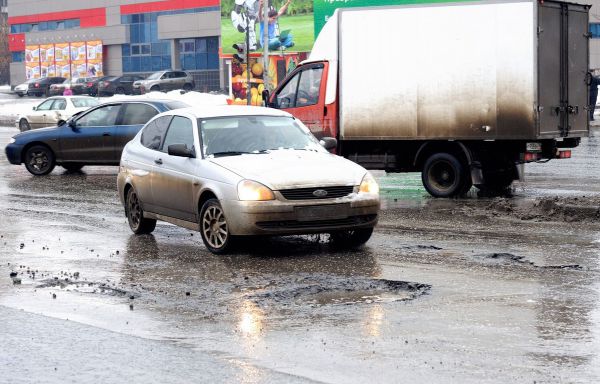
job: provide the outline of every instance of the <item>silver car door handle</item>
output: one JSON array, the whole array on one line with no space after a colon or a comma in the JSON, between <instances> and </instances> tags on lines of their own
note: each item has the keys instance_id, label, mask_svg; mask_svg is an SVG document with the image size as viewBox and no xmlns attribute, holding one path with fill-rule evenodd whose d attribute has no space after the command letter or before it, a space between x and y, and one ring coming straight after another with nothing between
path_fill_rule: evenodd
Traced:
<instances>
[{"instance_id":1,"label":"silver car door handle","mask_svg":"<svg viewBox=\"0 0 600 384\"><path fill-rule=\"evenodd\" d=\"M157 164L162 165L163 163L162 159L158 158L159 159L155 159L154 162Z\"/></svg>"}]
</instances>

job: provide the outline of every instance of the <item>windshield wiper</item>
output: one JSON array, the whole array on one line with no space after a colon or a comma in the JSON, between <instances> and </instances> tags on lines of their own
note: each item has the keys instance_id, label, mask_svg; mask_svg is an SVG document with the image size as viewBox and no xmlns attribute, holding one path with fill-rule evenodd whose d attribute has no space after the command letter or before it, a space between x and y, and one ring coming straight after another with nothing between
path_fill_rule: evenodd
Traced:
<instances>
[{"instance_id":1,"label":"windshield wiper","mask_svg":"<svg viewBox=\"0 0 600 384\"><path fill-rule=\"evenodd\" d=\"M248 154L251 152L237 151L224 151L222 152L216 152L209 155L208 156L218 157L227 156L235 156L244 154Z\"/></svg>"}]
</instances>

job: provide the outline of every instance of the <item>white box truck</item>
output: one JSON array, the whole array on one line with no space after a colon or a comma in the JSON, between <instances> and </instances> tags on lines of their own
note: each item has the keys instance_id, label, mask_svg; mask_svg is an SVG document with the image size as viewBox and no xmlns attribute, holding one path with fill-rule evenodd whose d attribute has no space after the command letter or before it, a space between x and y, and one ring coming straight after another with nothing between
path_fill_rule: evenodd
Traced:
<instances>
[{"instance_id":1,"label":"white box truck","mask_svg":"<svg viewBox=\"0 0 600 384\"><path fill-rule=\"evenodd\" d=\"M337 138L337 153L371 169L381 169L390 172L421 172L424 186L431 195L441 197L460 195L475 185L481 189L493 191L505 189L518 177L518 163L570 157L571 151L589 131L588 85L591 78L588 69L589 44L588 21L589 6L555 1L501 1L491 1L338 9L327 22L317 38L309 58L287 76L266 100L268 106L286 110L304 122L317 137Z\"/></svg>"}]
</instances>

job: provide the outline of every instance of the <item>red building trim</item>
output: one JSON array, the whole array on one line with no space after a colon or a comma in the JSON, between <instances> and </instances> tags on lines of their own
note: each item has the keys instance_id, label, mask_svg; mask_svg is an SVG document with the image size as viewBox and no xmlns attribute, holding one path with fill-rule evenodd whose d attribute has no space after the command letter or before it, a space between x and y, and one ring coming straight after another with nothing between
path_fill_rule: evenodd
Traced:
<instances>
[{"instance_id":1,"label":"red building trim","mask_svg":"<svg viewBox=\"0 0 600 384\"><path fill-rule=\"evenodd\" d=\"M154 12L185 9L207 7L220 6L220 0L167 0L163 1L159 1L142 3L125 5L120 5L120 11L121 15Z\"/></svg>"},{"instance_id":2,"label":"red building trim","mask_svg":"<svg viewBox=\"0 0 600 384\"><path fill-rule=\"evenodd\" d=\"M51 21L71 19L79 19L81 28L106 26L106 8L93 8L91 9L75 10L71 11L57 12L9 17L7 23L11 25L16 24L37 23L47 21Z\"/></svg>"},{"instance_id":3,"label":"red building trim","mask_svg":"<svg viewBox=\"0 0 600 384\"><path fill-rule=\"evenodd\" d=\"M25 45L26 47L25 38L25 34L9 34L8 41L9 52L14 52L25 51Z\"/></svg>"}]
</instances>

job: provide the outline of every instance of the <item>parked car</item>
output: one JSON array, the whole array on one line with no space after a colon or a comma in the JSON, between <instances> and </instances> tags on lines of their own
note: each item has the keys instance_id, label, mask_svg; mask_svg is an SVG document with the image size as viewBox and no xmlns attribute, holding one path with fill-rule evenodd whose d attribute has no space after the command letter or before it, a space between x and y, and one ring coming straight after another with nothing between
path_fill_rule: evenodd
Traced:
<instances>
[{"instance_id":1,"label":"parked car","mask_svg":"<svg viewBox=\"0 0 600 384\"><path fill-rule=\"evenodd\" d=\"M29 84L37 81L37 79L30 79L25 82L16 86L13 91L20 97L24 97L22 96L28 95Z\"/></svg>"},{"instance_id":2,"label":"parked car","mask_svg":"<svg viewBox=\"0 0 600 384\"><path fill-rule=\"evenodd\" d=\"M87 94L91 96L98 96L98 86L100 82L113 76L101 76L103 77L98 77L88 78L88 80L84 86L83 91L84 94Z\"/></svg>"},{"instance_id":3,"label":"parked car","mask_svg":"<svg viewBox=\"0 0 600 384\"><path fill-rule=\"evenodd\" d=\"M70 78L58 84L54 84L50 85L49 92L49 96L59 95L63 95L66 88L70 88L74 96L75 95L81 95L86 93L85 89L87 82L94 78Z\"/></svg>"},{"instance_id":4,"label":"parked car","mask_svg":"<svg viewBox=\"0 0 600 384\"><path fill-rule=\"evenodd\" d=\"M188 105L180 101L170 100L147 99L138 101L134 100L110 102L99 105L68 120L61 126L45 128L19 133L12 138L5 149L6 155L10 163L19 165L23 163L28 171L34 175L46 175L54 169L55 165L59 165L70 171L76 171L87 165L118 165L122 149L127 142L133 138L146 122L159 113L172 109L188 107Z\"/></svg>"},{"instance_id":5,"label":"parked car","mask_svg":"<svg viewBox=\"0 0 600 384\"><path fill-rule=\"evenodd\" d=\"M44 96L48 97L51 84L59 84L64 82L67 79L63 77L46 77L44 78L40 78L35 81L28 84L28 95L34 95L39 97Z\"/></svg>"},{"instance_id":6,"label":"parked car","mask_svg":"<svg viewBox=\"0 0 600 384\"><path fill-rule=\"evenodd\" d=\"M94 98L85 96L63 96L59 97L51 97L45 100L38 105L33 107L32 111L26 114L19 116L16 121L16 125L22 132L32 129L60 125L67 121L71 116L84 111L99 104L98 100Z\"/></svg>"},{"instance_id":7,"label":"parked car","mask_svg":"<svg viewBox=\"0 0 600 384\"><path fill-rule=\"evenodd\" d=\"M195 88L195 83L192 76L188 73L183 71L176 71L169 70L163 71L156 72L150 75L146 79L133 82L133 94L143 94L152 91L167 91L181 89L189 91Z\"/></svg>"},{"instance_id":8,"label":"parked car","mask_svg":"<svg viewBox=\"0 0 600 384\"><path fill-rule=\"evenodd\" d=\"M117 76L108 77L99 82L98 83L98 96L111 96L115 94L126 94L128 95L133 93L133 83L139 80L143 80L143 76L133 75L126 75L117 77Z\"/></svg>"},{"instance_id":9,"label":"parked car","mask_svg":"<svg viewBox=\"0 0 600 384\"><path fill-rule=\"evenodd\" d=\"M213 253L225 253L240 236L330 233L333 240L356 246L368 241L377 222L379 206L379 188L372 175L362 167L348 160L330 153L326 149L336 147L336 139L324 138L320 143L301 122L285 112L260 107L224 106L207 108L191 108L163 113L150 121L123 150L118 178L118 192L132 231L137 234L150 233L155 229L156 221L161 220L199 231L206 247Z\"/></svg>"}]
</instances>

